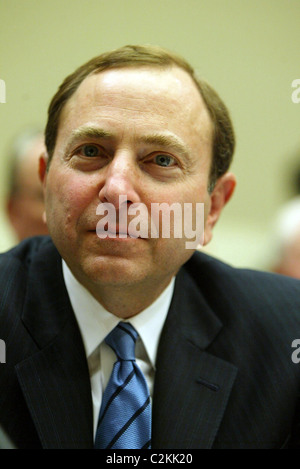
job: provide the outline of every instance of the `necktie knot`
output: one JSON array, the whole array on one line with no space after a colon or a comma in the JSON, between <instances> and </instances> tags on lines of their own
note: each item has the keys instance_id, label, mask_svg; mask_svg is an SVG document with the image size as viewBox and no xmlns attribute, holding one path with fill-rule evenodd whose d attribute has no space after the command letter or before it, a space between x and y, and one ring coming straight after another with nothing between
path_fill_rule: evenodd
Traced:
<instances>
[{"instance_id":1,"label":"necktie knot","mask_svg":"<svg viewBox=\"0 0 300 469\"><path fill-rule=\"evenodd\" d=\"M136 341L138 334L134 327L129 324L130 323L120 322L111 332L106 338L105 342L113 349L119 360L131 361L135 361L135 347Z\"/></svg>"}]
</instances>

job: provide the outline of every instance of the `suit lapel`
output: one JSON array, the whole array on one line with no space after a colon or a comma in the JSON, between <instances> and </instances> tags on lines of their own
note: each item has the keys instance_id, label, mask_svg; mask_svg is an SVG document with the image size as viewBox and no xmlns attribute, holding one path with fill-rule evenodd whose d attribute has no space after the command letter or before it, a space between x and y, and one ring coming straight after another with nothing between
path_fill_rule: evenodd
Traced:
<instances>
[{"instance_id":1,"label":"suit lapel","mask_svg":"<svg viewBox=\"0 0 300 469\"><path fill-rule=\"evenodd\" d=\"M209 353L205 349L210 345L222 328L222 324L208 306L192 278L182 269L177 277L173 299L167 319L162 333L157 358L157 365L153 401L153 448L180 449L191 448L211 448L220 425L237 371L235 366Z\"/></svg>"},{"instance_id":2,"label":"suit lapel","mask_svg":"<svg viewBox=\"0 0 300 469\"><path fill-rule=\"evenodd\" d=\"M61 266L61 259L54 247L49 243L41 249L30 267L27 297L22 318L32 338L38 346L38 351L16 366L17 375L27 404L41 441L43 448L71 448L92 447L93 443L92 427L92 406L89 374L81 337L69 300L64 284Z\"/></svg>"}]
</instances>

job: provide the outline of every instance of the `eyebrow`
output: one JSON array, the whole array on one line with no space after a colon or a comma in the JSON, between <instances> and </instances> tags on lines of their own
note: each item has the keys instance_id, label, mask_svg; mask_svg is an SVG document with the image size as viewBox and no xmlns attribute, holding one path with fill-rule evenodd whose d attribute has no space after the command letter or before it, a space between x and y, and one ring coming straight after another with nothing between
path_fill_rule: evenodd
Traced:
<instances>
[{"instance_id":1,"label":"eyebrow","mask_svg":"<svg viewBox=\"0 0 300 469\"><path fill-rule=\"evenodd\" d=\"M83 128L79 128L72 131L67 143L65 151L68 152L68 151L76 141L84 139L110 139L110 140L114 138L113 134L102 129L93 127L85 127Z\"/></svg>"},{"instance_id":2,"label":"eyebrow","mask_svg":"<svg viewBox=\"0 0 300 469\"><path fill-rule=\"evenodd\" d=\"M190 157L191 151L189 148L180 138L173 134L169 133L166 134L162 133L154 133L146 135L137 138L137 143L142 143L148 145L157 146L166 149L171 148L180 153L186 157ZM93 139L116 140L115 134L100 128L92 127L84 126L86 127L79 128L72 131L70 137L66 146L66 153L73 146L76 141L84 139Z\"/></svg>"},{"instance_id":3,"label":"eyebrow","mask_svg":"<svg viewBox=\"0 0 300 469\"><path fill-rule=\"evenodd\" d=\"M137 140L142 143L152 145L156 145L163 148L171 148L187 157L191 156L190 155L191 151L187 145L178 137L172 134L153 133L141 137Z\"/></svg>"}]
</instances>

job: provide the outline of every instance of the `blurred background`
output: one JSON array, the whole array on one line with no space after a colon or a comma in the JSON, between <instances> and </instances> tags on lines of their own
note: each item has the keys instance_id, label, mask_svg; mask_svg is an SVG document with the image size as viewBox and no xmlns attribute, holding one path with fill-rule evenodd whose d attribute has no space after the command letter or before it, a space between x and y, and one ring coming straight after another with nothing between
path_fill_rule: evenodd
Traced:
<instances>
[{"instance_id":1,"label":"blurred background","mask_svg":"<svg viewBox=\"0 0 300 469\"><path fill-rule=\"evenodd\" d=\"M237 146L232 169L237 176L238 184L233 198L225 210L215 229L214 237L207 250L212 254L234 265L267 269L272 264L278 241L275 229L278 210L300 192L300 105L292 101L292 81L300 78L300 0L43 0L0 0L0 79L6 83L6 103L0 103L0 252L16 244L17 238L7 216L7 195L11 171L11 149L17 135L32 128L39 129L45 126L48 104L62 80L78 66L102 52L128 44L151 44L163 46L184 56L194 67L200 76L212 84L230 109L237 136Z\"/></svg>"}]
</instances>

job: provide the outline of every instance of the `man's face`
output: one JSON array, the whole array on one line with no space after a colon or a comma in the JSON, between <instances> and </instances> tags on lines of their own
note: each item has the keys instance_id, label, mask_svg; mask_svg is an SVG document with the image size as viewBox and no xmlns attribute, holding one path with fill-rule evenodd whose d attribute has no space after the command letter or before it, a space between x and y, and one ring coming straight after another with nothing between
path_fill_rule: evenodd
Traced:
<instances>
[{"instance_id":1,"label":"man's face","mask_svg":"<svg viewBox=\"0 0 300 469\"><path fill-rule=\"evenodd\" d=\"M144 285L150 288L165 287L180 267L194 252L186 248L186 238L150 238L121 237L101 239L97 236L96 227L100 217L95 213L99 203L111 203L119 214L119 195L125 195L127 209L135 203L145 204L151 214L151 203L181 203L205 203L206 243L210 239L212 227L218 215L210 216L213 198L207 192L212 154L212 124L199 92L187 73L178 68L162 69L140 67L109 70L90 76L84 80L62 111L55 149L48 173L41 171L44 182L47 222L50 233L58 249L78 280L94 293L98 287L108 285L123 286ZM116 230L123 233L128 227L119 227L117 221Z\"/></svg>"}]
</instances>

